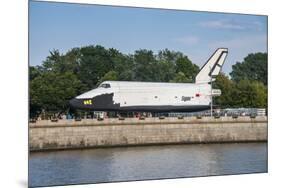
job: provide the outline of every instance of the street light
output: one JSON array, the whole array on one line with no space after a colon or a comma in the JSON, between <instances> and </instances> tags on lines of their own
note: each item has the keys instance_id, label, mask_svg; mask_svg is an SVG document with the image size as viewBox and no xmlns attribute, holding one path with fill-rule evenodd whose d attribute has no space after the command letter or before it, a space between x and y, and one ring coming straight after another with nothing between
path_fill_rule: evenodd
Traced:
<instances>
[{"instance_id":1,"label":"street light","mask_svg":"<svg viewBox=\"0 0 281 188\"><path fill-rule=\"evenodd\" d=\"M211 70L211 66L210 68L210 77L211 81L210 79L211 91L211 95L210 93L211 97L211 111L210 114L212 118L213 114L212 115L213 108L213 104L212 91L212 82L213 78Z\"/></svg>"}]
</instances>

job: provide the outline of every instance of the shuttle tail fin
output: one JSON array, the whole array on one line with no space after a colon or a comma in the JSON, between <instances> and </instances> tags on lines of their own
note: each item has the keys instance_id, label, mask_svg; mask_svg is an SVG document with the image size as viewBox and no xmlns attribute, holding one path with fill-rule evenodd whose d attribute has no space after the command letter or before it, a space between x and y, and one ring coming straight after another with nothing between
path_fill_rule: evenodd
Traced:
<instances>
[{"instance_id":1,"label":"shuttle tail fin","mask_svg":"<svg viewBox=\"0 0 281 188\"><path fill-rule=\"evenodd\" d=\"M208 83L211 81L211 77L213 79L212 81L216 80L213 77L218 75L225 61L226 57L228 53L228 49L226 48L218 48L205 64L202 67L196 77L195 83Z\"/></svg>"}]
</instances>

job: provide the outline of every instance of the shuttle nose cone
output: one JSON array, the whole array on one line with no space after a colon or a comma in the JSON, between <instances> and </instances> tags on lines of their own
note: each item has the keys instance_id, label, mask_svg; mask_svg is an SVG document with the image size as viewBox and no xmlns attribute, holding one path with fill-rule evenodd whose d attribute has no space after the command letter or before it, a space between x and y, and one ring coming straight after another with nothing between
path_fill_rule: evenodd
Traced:
<instances>
[{"instance_id":1,"label":"shuttle nose cone","mask_svg":"<svg viewBox=\"0 0 281 188\"><path fill-rule=\"evenodd\" d=\"M71 99L69 102L71 108L78 108L80 103L80 101L78 99L74 98L75 99Z\"/></svg>"}]
</instances>

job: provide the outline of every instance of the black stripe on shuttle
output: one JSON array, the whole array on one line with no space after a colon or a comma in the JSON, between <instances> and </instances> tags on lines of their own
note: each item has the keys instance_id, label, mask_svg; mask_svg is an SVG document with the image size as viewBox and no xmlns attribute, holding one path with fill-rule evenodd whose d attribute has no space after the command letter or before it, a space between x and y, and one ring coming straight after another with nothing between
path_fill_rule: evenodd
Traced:
<instances>
[{"instance_id":1,"label":"black stripe on shuttle","mask_svg":"<svg viewBox=\"0 0 281 188\"><path fill-rule=\"evenodd\" d=\"M99 98L93 97L95 98L81 99L75 99L75 98L70 101L70 104L71 108L83 110L98 111L110 111L131 112L129 111L136 112L192 112L201 111L205 110L210 109L210 105L184 105L180 106L168 105L160 105L156 106L152 105L130 106L125 106L121 107L119 103L115 104L111 101L113 94L106 94L104 95ZM85 100L92 100L92 104L88 105L84 105L83 101Z\"/></svg>"},{"instance_id":2,"label":"black stripe on shuttle","mask_svg":"<svg viewBox=\"0 0 281 188\"><path fill-rule=\"evenodd\" d=\"M158 106L131 106L121 107L116 111L125 111L142 112L195 112L202 111L210 109L210 105L186 105L182 106L164 105L160 105Z\"/></svg>"}]
</instances>

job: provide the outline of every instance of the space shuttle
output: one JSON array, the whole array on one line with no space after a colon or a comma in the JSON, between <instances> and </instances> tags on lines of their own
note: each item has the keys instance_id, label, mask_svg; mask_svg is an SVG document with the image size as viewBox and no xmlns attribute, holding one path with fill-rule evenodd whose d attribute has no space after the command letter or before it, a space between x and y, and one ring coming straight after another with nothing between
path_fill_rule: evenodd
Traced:
<instances>
[{"instance_id":1,"label":"space shuttle","mask_svg":"<svg viewBox=\"0 0 281 188\"><path fill-rule=\"evenodd\" d=\"M96 88L82 94L70 100L70 106L75 109L78 109L94 111L117 111L122 112L126 111L141 112L193 112L207 110L211 108L211 101L213 96L219 96L222 92L218 89L212 89L211 84L215 79L221 70L228 53L228 48L218 48L201 68L195 79L195 83L176 83L154 82L117 81L104 81Z\"/></svg>"}]
</instances>

